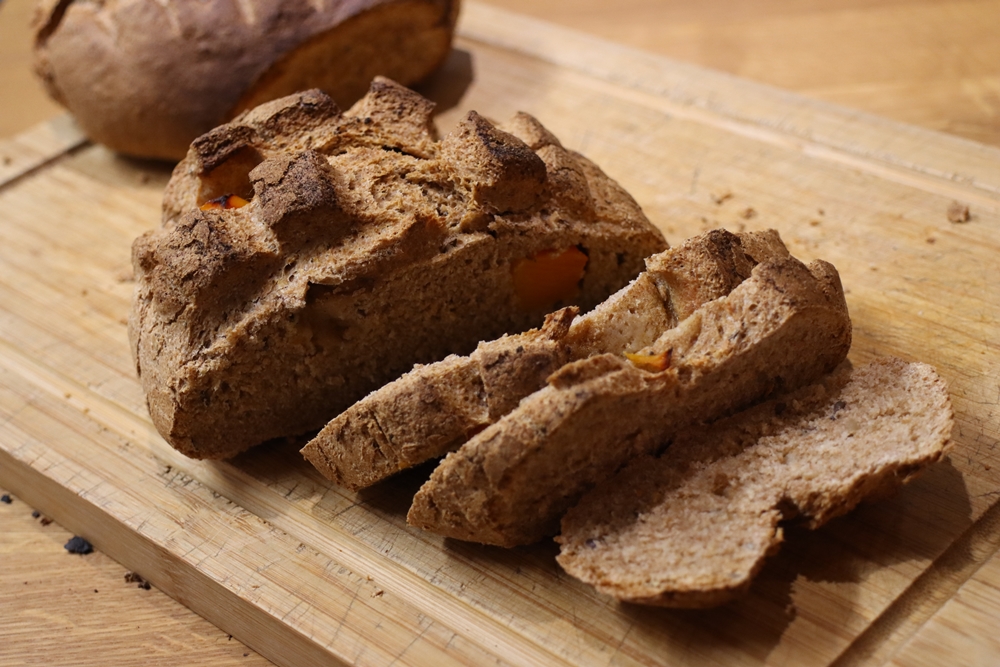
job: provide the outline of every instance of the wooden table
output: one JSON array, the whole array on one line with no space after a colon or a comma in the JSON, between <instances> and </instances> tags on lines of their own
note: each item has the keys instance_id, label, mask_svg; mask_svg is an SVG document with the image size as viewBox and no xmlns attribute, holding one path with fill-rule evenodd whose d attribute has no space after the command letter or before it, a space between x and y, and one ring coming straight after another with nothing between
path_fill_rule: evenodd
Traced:
<instances>
[{"instance_id":1,"label":"wooden table","mask_svg":"<svg viewBox=\"0 0 1000 667\"><path fill-rule=\"evenodd\" d=\"M824 5L777 1L734 8L723 2L669 3L635 0L611 5L595 2L494 0L497 4L645 49L980 141L1000 146L1000 8L1000 2L886 2L837 0ZM0 505L0 553L5 561L0 580L0 662L15 664L120 664L126 662L149 664L268 664L265 660L156 590L144 590L124 581L124 568L102 554L71 558L61 548L70 533L31 515L31 509L15 498L13 503ZM949 598L893 656L875 654L881 663L890 657L899 665L933 664L935 655L962 655L964 661L990 664L1000 653L993 628L1000 617L1000 559L990 556L998 546L988 530L971 535L941 566L959 575L951 588L924 580L924 588L949 592ZM26 14L25 0L7 0L0 10L0 87L0 136L9 136L57 112L24 71L27 31L18 28ZM1000 523L991 509L983 516L986 528Z\"/></svg>"}]
</instances>

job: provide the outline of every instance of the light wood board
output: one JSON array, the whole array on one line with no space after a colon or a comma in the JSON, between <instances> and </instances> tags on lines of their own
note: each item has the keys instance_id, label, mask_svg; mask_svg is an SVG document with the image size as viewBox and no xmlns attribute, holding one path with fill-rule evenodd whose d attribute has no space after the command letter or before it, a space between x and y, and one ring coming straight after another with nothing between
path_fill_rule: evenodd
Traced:
<instances>
[{"instance_id":1,"label":"light wood board","mask_svg":"<svg viewBox=\"0 0 1000 667\"><path fill-rule=\"evenodd\" d=\"M166 446L149 423L128 350L125 327L131 290L128 247L134 237L158 223L159 202L169 169L116 157L81 141L70 126L37 129L30 166L5 174L0 183L0 483L278 664L723 664L852 664L884 662L948 601L1000 547L996 501L1000 496L998 318L1000 314L1000 150L825 105L727 76L679 64L474 4L466 6L458 48L446 71L425 89L447 108L439 119L445 130L471 107L499 120L520 109L533 113L570 147L585 152L630 191L673 243L710 227L777 228L796 256L831 260L841 272L855 326L854 362L889 353L933 363L950 384L958 420L953 456L887 502L863 508L815 533L791 531L783 552L764 570L747 599L711 612L681 612L620 606L568 578L555 563L552 543L508 551L444 540L406 527L405 510L426 469L365 494L347 493L322 479L289 447L254 451L228 464L190 461ZM946 212L955 199L970 207L971 221L952 224ZM19 151L24 139L0 146L0 154Z\"/></svg>"}]
</instances>

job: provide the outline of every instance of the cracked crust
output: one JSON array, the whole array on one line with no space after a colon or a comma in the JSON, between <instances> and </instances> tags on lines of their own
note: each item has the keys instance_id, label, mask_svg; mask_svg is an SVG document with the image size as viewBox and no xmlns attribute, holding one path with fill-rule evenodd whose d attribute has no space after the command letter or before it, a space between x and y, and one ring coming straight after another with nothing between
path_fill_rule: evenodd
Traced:
<instances>
[{"instance_id":1,"label":"cracked crust","mask_svg":"<svg viewBox=\"0 0 1000 667\"><path fill-rule=\"evenodd\" d=\"M690 430L678 436L660 458L645 456L632 461L624 470L589 493L562 518L560 565L571 575L622 601L670 607L711 607L743 594L767 558L781 547L783 521L793 520L814 528L854 508L861 500L890 492L939 459L949 449L954 417L945 383L930 366L885 357L855 371L846 366L819 383L756 406L706 428Z\"/></svg>"},{"instance_id":2,"label":"cracked crust","mask_svg":"<svg viewBox=\"0 0 1000 667\"><path fill-rule=\"evenodd\" d=\"M317 429L361 397L419 364L470 351L478 341L539 325L548 310L572 303L590 309L640 272L643 258L667 246L632 199L593 165L581 166L580 193L568 193L564 182L547 178L551 165L519 138L470 113L453 134L439 141L431 117L433 104L411 91L381 77L352 109L342 113L328 96L315 90L268 103L197 139L174 173L164 197L163 227L138 238L132 247L137 286L130 322L130 339L154 424L170 443L192 457L226 458L264 440ZM534 309L523 306L512 279L512 266L549 249L581 248L587 256L583 278L563 300ZM250 199L242 208L203 211L199 206L227 193ZM548 132L529 115L517 116L513 130L543 135ZM594 199L602 192L601 205L568 209L559 202ZM581 161L555 143L560 159Z\"/></svg>"},{"instance_id":3,"label":"cracked crust","mask_svg":"<svg viewBox=\"0 0 1000 667\"><path fill-rule=\"evenodd\" d=\"M310 88L321 88L346 107L363 95L374 76L382 74L408 85L424 78L444 60L450 49L460 0L340 0L318 4L307 0L271 0L249 3L233 0L149 2L136 0L89 1L39 0L35 16L35 69L53 98L69 109L89 137L121 152L137 156L176 160L183 157L192 139L258 104Z\"/></svg>"}]
</instances>

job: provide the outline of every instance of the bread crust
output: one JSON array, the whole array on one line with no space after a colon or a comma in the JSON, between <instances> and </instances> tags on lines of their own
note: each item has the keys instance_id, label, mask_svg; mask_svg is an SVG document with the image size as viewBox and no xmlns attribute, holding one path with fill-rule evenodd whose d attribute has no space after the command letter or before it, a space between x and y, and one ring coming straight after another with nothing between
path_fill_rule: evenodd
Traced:
<instances>
[{"instance_id":1,"label":"bread crust","mask_svg":"<svg viewBox=\"0 0 1000 667\"><path fill-rule=\"evenodd\" d=\"M558 561L568 573L623 601L669 607L707 607L719 605L745 592L769 555L776 553L782 541L782 525L789 521L815 528L855 507L860 501L890 492L945 455L951 444L953 413L945 383L930 366L882 357L857 370L846 365L823 382L768 401L710 426L680 434L661 457L643 456L631 462L623 471L594 489L563 517Z\"/></svg>"},{"instance_id":2,"label":"bread crust","mask_svg":"<svg viewBox=\"0 0 1000 667\"><path fill-rule=\"evenodd\" d=\"M524 307L513 285L512 265L550 249L584 248L588 260L581 280L556 308L572 302L589 309L640 272L643 258L667 245L631 198L598 169L555 144L547 144L564 159L574 161L586 178L575 194L549 175L550 165L523 141L471 113L450 136L438 141L430 101L386 79L376 79L367 96L343 114L324 93L311 91L268 103L197 139L176 169L165 193L163 227L137 239L132 250L137 283L129 329L134 354L154 423L169 443L191 456L223 459L267 439L314 430L364 395L418 364L470 351L478 341L539 325L548 309ZM241 208L201 211L200 205L226 193L244 193L251 203ZM568 210L559 201L600 199L600 203ZM538 134L547 131L526 115L516 122Z\"/></svg>"},{"instance_id":3,"label":"bread crust","mask_svg":"<svg viewBox=\"0 0 1000 667\"><path fill-rule=\"evenodd\" d=\"M517 407L520 400L543 387L547 378L568 362L599 354L636 353L707 302L726 295L748 276L757 262L789 256L776 231L733 233L715 229L646 259L647 271L590 312L577 316L576 310L567 309L549 316L542 328L480 344L469 357L451 357L439 363L419 367L361 400L329 423L301 452L326 478L353 489L365 488L400 470L448 453ZM757 256L747 255L747 247Z\"/></svg>"},{"instance_id":4,"label":"bread crust","mask_svg":"<svg viewBox=\"0 0 1000 667\"><path fill-rule=\"evenodd\" d=\"M322 87L341 105L349 105L364 94L374 75L386 75L405 84L415 83L437 68L450 50L460 0L339 0L319 4L305 0L262 0L251 2L232 0L176 0L166 3L131 0L80 2L39 2L35 19L35 68L52 97L69 109L90 138L121 152L136 156L176 160L184 157L191 140L259 103L309 88Z\"/></svg>"},{"instance_id":5,"label":"bread crust","mask_svg":"<svg viewBox=\"0 0 1000 667\"><path fill-rule=\"evenodd\" d=\"M851 342L851 326L838 275L832 265L817 260L808 267L791 257L761 263L729 295L707 303L640 353L670 358L669 368L656 371L639 368L620 355L603 354L572 362L548 379L548 385L522 401L518 408L447 456L414 498L407 522L450 537L504 546L529 544L557 532L560 517L587 490L635 456L654 452L690 425L719 418L774 392L811 382L836 367L846 356Z\"/></svg>"}]
</instances>

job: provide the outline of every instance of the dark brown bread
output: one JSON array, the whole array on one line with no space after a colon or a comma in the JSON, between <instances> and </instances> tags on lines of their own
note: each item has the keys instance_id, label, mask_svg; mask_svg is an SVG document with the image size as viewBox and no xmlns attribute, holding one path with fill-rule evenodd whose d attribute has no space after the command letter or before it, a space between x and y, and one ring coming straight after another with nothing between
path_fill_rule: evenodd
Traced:
<instances>
[{"instance_id":1,"label":"dark brown bread","mask_svg":"<svg viewBox=\"0 0 1000 667\"><path fill-rule=\"evenodd\" d=\"M154 424L171 444L192 457L225 458L268 439L317 429L361 397L419 364L471 351L479 341L538 326L550 310L571 304L590 309L641 272L644 258L667 247L661 233L648 222L632 198L585 158L565 149L534 119L522 113L510 125L538 149L471 112L450 135L439 141L431 117L434 104L386 79L377 79L366 97L344 114L324 94L313 91L270 102L199 138L176 169L165 194L163 227L138 238L132 249L137 282L129 335ZM544 266L553 261L564 288L539 299L532 282L517 281L521 267ZM246 206L207 211L199 207L230 193L250 200ZM579 180L549 174L563 164L574 164ZM554 250L570 257L568 266L551 259Z\"/></svg>"},{"instance_id":2,"label":"dark brown bread","mask_svg":"<svg viewBox=\"0 0 1000 667\"><path fill-rule=\"evenodd\" d=\"M53 98L68 108L91 138L121 152L143 157L181 159L195 137L264 102L311 88L322 88L340 104L347 107L363 95L376 74L387 76L404 84L416 83L436 68L450 51L459 0L336 0L320 3L303 0L263 0L250 3L231 0L172 0L168 2L75 2L40 0L36 13L36 69Z\"/></svg>"},{"instance_id":3,"label":"dark brown bread","mask_svg":"<svg viewBox=\"0 0 1000 667\"><path fill-rule=\"evenodd\" d=\"M585 492L636 456L654 452L691 425L719 418L775 392L811 382L836 367L846 356L851 341L851 326L838 275L832 266L819 260L808 267L791 257L761 263L729 295L709 302L639 353L668 366L662 371L646 363L632 363L619 354L603 354L569 363L547 380L549 385L524 399L516 409L446 457L415 497L407 518L411 524L454 538L506 546L525 545L557 532L560 517Z\"/></svg>"},{"instance_id":4,"label":"dark brown bread","mask_svg":"<svg viewBox=\"0 0 1000 667\"><path fill-rule=\"evenodd\" d=\"M707 427L680 433L660 458L646 456L636 459L618 475L589 492L562 520L560 564L572 575L623 601L674 607L706 607L724 603L746 590L768 556L776 552L782 540L781 522L793 519L813 529L855 507L862 499L892 491L947 452L954 419L946 385L930 366L885 357L852 372L848 367L816 384L764 403Z\"/></svg>"},{"instance_id":5,"label":"dark brown bread","mask_svg":"<svg viewBox=\"0 0 1000 667\"><path fill-rule=\"evenodd\" d=\"M734 234L714 229L646 260L647 271L593 310L574 319L575 309L565 309L550 316L542 328L480 344L469 357L452 356L441 362L419 367L372 393L330 422L301 452L330 480L353 489L367 487L398 471L452 451L483 429L513 410L523 398L544 386L546 378L570 361L605 353L621 354L635 352L655 342L661 334L708 301L725 295L750 275L753 265L789 254L775 231Z\"/></svg>"}]
</instances>

